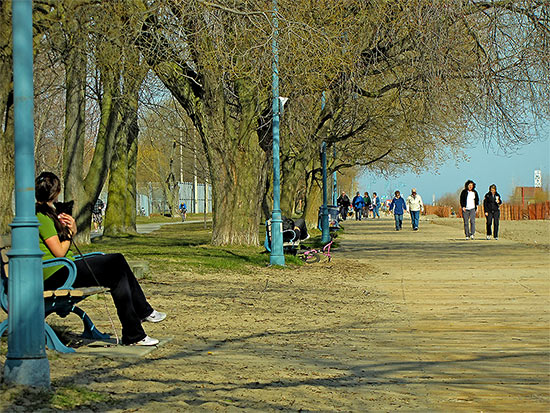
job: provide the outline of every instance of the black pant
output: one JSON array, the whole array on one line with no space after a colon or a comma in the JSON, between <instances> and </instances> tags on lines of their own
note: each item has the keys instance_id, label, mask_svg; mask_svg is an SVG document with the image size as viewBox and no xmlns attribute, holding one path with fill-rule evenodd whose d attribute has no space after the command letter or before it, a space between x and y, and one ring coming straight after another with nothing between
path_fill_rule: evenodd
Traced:
<instances>
[{"instance_id":1,"label":"black pant","mask_svg":"<svg viewBox=\"0 0 550 413\"><path fill-rule=\"evenodd\" d=\"M349 207L341 206L340 209L340 213L343 220L345 220L347 219L348 211Z\"/></svg>"},{"instance_id":2,"label":"black pant","mask_svg":"<svg viewBox=\"0 0 550 413\"><path fill-rule=\"evenodd\" d=\"M143 339L146 335L140 322L152 313L153 309L148 303L140 286L127 262L122 254L108 254L104 255L91 256L84 259L93 271L93 276L83 260L76 260L77 274L73 287L80 287L101 286L109 288L122 326L122 344L131 344ZM44 290L51 290L61 287L68 276L68 269L63 267L44 281Z\"/></svg>"},{"instance_id":3,"label":"black pant","mask_svg":"<svg viewBox=\"0 0 550 413\"><path fill-rule=\"evenodd\" d=\"M486 222L486 232L488 236L492 236L491 229L492 223L494 223L493 228L494 226L493 234L494 238L498 238L499 222L500 214L500 210L495 210L497 211L487 211Z\"/></svg>"}]
</instances>

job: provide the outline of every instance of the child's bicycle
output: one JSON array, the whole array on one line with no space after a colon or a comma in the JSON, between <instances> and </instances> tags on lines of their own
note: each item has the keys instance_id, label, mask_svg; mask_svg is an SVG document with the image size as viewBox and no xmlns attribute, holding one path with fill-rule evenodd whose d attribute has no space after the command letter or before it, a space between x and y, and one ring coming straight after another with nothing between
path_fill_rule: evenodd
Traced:
<instances>
[{"instance_id":1,"label":"child's bicycle","mask_svg":"<svg viewBox=\"0 0 550 413\"><path fill-rule=\"evenodd\" d=\"M326 256L329 263L332 257L330 251L332 245L335 240L332 240L321 249L323 250L314 249L310 249L305 251L298 254L298 257L302 259L306 263L310 264L314 263L319 262L322 256Z\"/></svg>"}]
</instances>

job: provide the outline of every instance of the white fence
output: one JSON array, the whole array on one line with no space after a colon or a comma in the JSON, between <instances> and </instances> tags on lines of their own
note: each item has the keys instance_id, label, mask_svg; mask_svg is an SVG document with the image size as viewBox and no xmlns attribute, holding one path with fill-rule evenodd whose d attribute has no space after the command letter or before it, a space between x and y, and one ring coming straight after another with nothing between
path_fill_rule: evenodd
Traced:
<instances>
[{"instance_id":1,"label":"white fence","mask_svg":"<svg viewBox=\"0 0 550 413\"><path fill-rule=\"evenodd\" d=\"M188 213L204 213L206 207L206 212L212 212L212 196L211 185L207 185L206 189L207 197L205 201L205 184L198 183L195 188L192 182L178 183L178 205L185 202ZM149 184L146 191L138 191L136 198L136 206L138 214L148 216L153 213L164 214L169 214L170 212L166 196L160 185Z\"/></svg>"}]
</instances>

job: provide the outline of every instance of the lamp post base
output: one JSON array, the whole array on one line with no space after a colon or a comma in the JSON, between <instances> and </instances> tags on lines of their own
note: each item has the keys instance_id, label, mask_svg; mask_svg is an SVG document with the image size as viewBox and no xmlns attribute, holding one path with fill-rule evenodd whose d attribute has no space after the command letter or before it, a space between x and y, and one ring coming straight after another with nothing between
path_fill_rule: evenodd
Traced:
<instances>
[{"instance_id":1,"label":"lamp post base","mask_svg":"<svg viewBox=\"0 0 550 413\"><path fill-rule=\"evenodd\" d=\"M45 356L44 358L32 359L7 359L4 366L4 381L9 384L25 385L28 386L50 388L50 372L48 359Z\"/></svg>"},{"instance_id":2,"label":"lamp post base","mask_svg":"<svg viewBox=\"0 0 550 413\"><path fill-rule=\"evenodd\" d=\"M273 253L270 257L270 265L285 266L285 260L284 255L273 255Z\"/></svg>"}]
</instances>

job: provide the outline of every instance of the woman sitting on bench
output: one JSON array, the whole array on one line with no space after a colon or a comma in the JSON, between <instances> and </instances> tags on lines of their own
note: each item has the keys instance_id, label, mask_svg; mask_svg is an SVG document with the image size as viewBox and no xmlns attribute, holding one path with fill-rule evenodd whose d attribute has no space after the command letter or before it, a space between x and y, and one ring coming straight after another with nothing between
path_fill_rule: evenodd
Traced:
<instances>
[{"instance_id":1,"label":"woman sitting on bench","mask_svg":"<svg viewBox=\"0 0 550 413\"><path fill-rule=\"evenodd\" d=\"M77 269L76 279L72 287L82 287L101 286L109 288L122 326L122 344L131 345L152 346L158 344L159 340L147 336L142 326L142 321L157 322L162 321L167 315L153 309L147 301L143 292L131 269L122 254L109 254L92 256L75 261L69 248L71 244L70 239L77 233L77 227L73 217L64 213L58 214L55 209L54 204L61 190L61 184L59 178L51 172L43 172L36 179L35 183L36 211L39 222L40 248L44 253L43 260L59 257L65 257L74 261ZM68 268L64 266L44 268L44 290L53 290L63 285L69 273Z\"/></svg>"}]
</instances>

